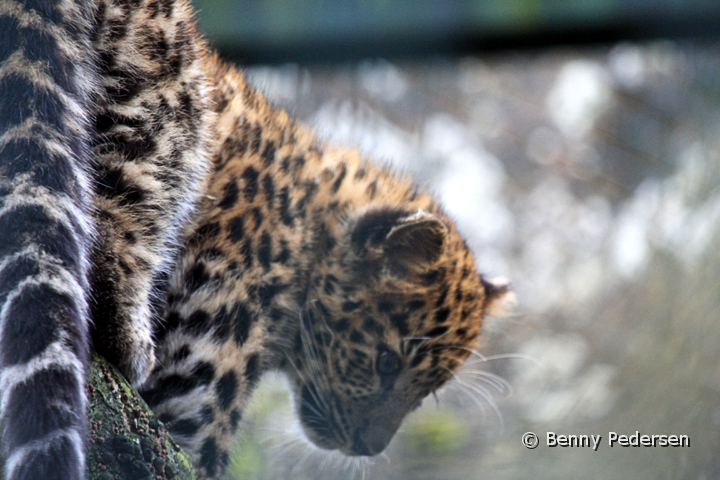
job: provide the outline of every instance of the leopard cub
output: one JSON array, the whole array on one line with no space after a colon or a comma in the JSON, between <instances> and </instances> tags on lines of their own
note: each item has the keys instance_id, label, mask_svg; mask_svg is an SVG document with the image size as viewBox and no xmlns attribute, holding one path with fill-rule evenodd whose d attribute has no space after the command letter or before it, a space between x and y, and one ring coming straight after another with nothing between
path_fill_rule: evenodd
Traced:
<instances>
[{"instance_id":1,"label":"leopard cub","mask_svg":"<svg viewBox=\"0 0 720 480\"><path fill-rule=\"evenodd\" d=\"M451 377L476 345L484 315L496 315L513 297L506 285L488 282L475 271L475 260L453 224L432 199L407 180L363 160L356 151L319 144L310 130L290 120L285 112L273 108L234 69L217 61L210 69L217 72L218 136L206 197L193 232L168 283L165 320L158 329L158 365L140 391L180 443L192 452L199 468L210 478L221 472L250 394L263 371L279 369L287 375L294 391L296 411L307 437L320 448L340 451L348 455L374 455L386 448L406 414Z\"/></svg>"},{"instance_id":2,"label":"leopard cub","mask_svg":"<svg viewBox=\"0 0 720 480\"><path fill-rule=\"evenodd\" d=\"M409 181L363 159L355 150L327 146L252 89L237 70L220 60L197 32L189 4L184 0L0 0L0 249L0 421L7 479L79 480L85 477L86 399L85 387L88 355L93 348L121 369L192 457L202 478L221 477L247 401L263 372L280 369L290 378L298 416L308 438L319 447L355 456L378 454L387 446L406 414L451 378L476 345L484 315L498 315L513 298L507 284L489 282L476 272L475 260L450 219L432 199Z\"/></svg>"}]
</instances>

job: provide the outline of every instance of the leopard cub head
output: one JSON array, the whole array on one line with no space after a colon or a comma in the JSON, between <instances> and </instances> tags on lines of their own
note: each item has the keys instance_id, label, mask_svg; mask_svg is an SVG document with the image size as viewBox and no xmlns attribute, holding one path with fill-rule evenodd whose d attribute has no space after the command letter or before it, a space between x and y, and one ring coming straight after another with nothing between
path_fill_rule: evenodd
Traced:
<instances>
[{"instance_id":1,"label":"leopard cub head","mask_svg":"<svg viewBox=\"0 0 720 480\"><path fill-rule=\"evenodd\" d=\"M407 413L418 407L423 398L443 385L461 365L476 345L483 317L513 298L508 286L485 281L476 271L474 259L452 224L442 213L380 206L356 212L341 223L339 236L313 273L307 304L300 311L300 327L291 348L287 352L287 371L294 389L297 412L306 435L319 447L357 456L378 454L388 445Z\"/></svg>"}]
</instances>

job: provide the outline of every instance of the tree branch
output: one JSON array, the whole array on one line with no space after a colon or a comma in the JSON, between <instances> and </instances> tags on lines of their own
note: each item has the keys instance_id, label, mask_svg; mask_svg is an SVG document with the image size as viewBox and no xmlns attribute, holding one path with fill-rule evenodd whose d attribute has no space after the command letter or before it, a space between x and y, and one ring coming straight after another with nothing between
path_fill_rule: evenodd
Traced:
<instances>
[{"instance_id":1,"label":"tree branch","mask_svg":"<svg viewBox=\"0 0 720 480\"><path fill-rule=\"evenodd\" d=\"M87 479L95 480L196 480L190 458L170 437L165 426L160 422L119 371L100 356L94 353L88 373L88 404L89 438L87 454Z\"/></svg>"}]
</instances>

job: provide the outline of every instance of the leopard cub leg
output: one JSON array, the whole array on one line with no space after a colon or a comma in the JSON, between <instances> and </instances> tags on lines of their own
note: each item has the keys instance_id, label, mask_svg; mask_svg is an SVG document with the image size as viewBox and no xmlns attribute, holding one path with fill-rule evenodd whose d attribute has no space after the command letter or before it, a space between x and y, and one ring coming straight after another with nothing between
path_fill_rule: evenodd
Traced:
<instances>
[{"instance_id":1,"label":"leopard cub leg","mask_svg":"<svg viewBox=\"0 0 720 480\"><path fill-rule=\"evenodd\" d=\"M262 359L260 350L239 348L231 341L219 346L211 336L198 339L188 332L194 328L181 328L169 334L158 355L158 366L140 389L140 394L158 416L167 426L174 439L190 454L200 478L214 479L220 477L228 463L231 447L249 397L260 376ZM196 325L183 322L187 326Z\"/></svg>"},{"instance_id":2,"label":"leopard cub leg","mask_svg":"<svg viewBox=\"0 0 720 480\"><path fill-rule=\"evenodd\" d=\"M96 133L93 144L95 158L93 207L98 236L92 259L91 296L94 348L116 365L136 386L144 380L154 365L153 324L163 301L163 278L174 263L177 250L183 242L184 231L192 224L210 162L209 153L213 144L214 115L205 65L206 47L195 30L189 7L181 2L159 15L157 3L147 0L131 3L109 0L104 3L94 47L98 53L99 93L92 117Z\"/></svg>"}]
</instances>

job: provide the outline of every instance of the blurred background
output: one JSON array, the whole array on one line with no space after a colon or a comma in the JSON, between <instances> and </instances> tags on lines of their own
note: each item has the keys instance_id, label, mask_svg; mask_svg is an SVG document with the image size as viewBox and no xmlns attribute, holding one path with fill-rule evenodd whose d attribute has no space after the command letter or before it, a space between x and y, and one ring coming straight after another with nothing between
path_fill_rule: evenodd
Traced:
<instances>
[{"instance_id":1,"label":"blurred background","mask_svg":"<svg viewBox=\"0 0 720 480\"><path fill-rule=\"evenodd\" d=\"M276 104L313 127L329 141L357 145L364 153L405 173L436 194L468 240L483 273L511 278L521 304L513 317L487 321L481 347L450 386L408 418L386 454L369 461L352 461L312 449L301 439L282 379L267 377L255 395L231 467L230 478L239 479L621 479L720 479L720 2L707 0L450 0L441 2L430 0L196 0L202 29L222 52L245 67L251 81ZM690 436L690 448L609 448L606 441L610 430L622 434L682 434ZM602 435L600 449L546 447L546 433ZM528 451L520 441L526 430L540 435L540 447Z\"/></svg>"}]
</instances>

